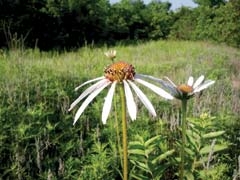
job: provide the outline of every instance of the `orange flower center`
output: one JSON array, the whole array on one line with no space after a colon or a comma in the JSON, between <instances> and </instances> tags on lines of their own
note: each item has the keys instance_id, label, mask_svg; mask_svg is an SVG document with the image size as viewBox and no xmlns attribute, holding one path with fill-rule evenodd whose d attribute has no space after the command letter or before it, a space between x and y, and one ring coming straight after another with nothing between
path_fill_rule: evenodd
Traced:
<instances>
[{"instance_id":1,"label":"orange flower center","mask_svg":"<svg viewBox=\"0 0 240 180\"><path fill-rule=\"evenodd\" d=\"M124 80L132 80L134 79L135 71L134 67L130 64L120 61L121 62L117 62L110 65L104 70L105 76L105 77L111 81L115 81L122 82Z\"/></svg>"},{"instance_id":2,"label":"orange flower center","mask_svg":"<svg viewBox=\"0 0 240 180\"><path fill-rule=\"evenodd\" d=\"M177 87L181 92L186 94L189 93L193 92L193 90L192 86L186 85L187 84L183 84L181 85L180 85Z\"/></svg>"}]
</instances>

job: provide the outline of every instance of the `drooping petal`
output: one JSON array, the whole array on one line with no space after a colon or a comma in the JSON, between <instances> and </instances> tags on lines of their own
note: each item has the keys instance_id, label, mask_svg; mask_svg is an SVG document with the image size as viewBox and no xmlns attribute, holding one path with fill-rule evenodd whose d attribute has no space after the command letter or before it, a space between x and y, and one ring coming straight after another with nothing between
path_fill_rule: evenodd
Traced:
<instances>
[{"instance_id":1,"label":"drooping petal","mask_svg":"<svg viewBox=\"0 0 240 180\"><path fill-rule=\"evenodd\" d=\"M161 83L165 81L163 80L149 75L139 74L135 74L135 76L133 77L140 79L146 78L152 80L161 84ZM178 87L167 77L163 77L166 79L168 79L166 80L170 82L169 83L174 87Z\"/></svg>"},{"instance_id":2,"label":"drooping petal","mask_svg":"<svg viewBox=\"0 0 240 180\"><path fill-rule=\"evenodd\" d=\"M180 93L178 92L176 87L178 87L167 77L164 78L168 80L166 81L152 76L141 74L136 74L135 77L135 79L141 79L146 78L154 81L161 84L163 87L171 92L171 94L175 96L176 95Z\"/></svg>"},{"instance_id":3,"label":"drooping petal","mask_svg":"<svg viewBox=\"0 0 240 180\"><path fill-rule=\"evenodd\" d=\"M193 93L199 92L203 90L204 89L208 88L210 86L215 83L215 81L209 80L205 81L207 82L203 82L205 83L201 85L195 89L194 89Z\"/></svg>"},{"instance_id":4,"label":"drooping petal","mask_svg":"<svg viewBox=\"0 0 240 180\"><path fill-rule=\"evenodd\" d=\"M193 86L194 79L191 75L188 80L187 85L192 86Z\"/></svg>"},{"instance_id":5,"label":"drooping petal","mask_svg":"<svg viewBox=\"0 0 240 180\"><path fill-rule=\"evenodd\" d=\"M110 81L106 81L105 84L104 84L100 87L91 93L82 104L78 110L75 116L73 125L74 125L81 115L90 102L106 87L111 83Z\"/></svg>"},{"instance_id":6,"label":"drooping petal","mask_svg":"<svg viewBox=\"0 0 240 180\"><path fill-rule=\"evenodd\" d=\"M127 107L130 117L132 120L136 120L137 111L137 107L135 102L133 96L132 92L128 84L125 80L123 80L125 93Z\"/></svg>"},{"instance_id":7,"label":"drooping petal","mask_svg":"<svg viewBox=\"0 0 240 180\"><path fill-rule=\"evenodd\" d=\"M108 81L107 79L103 79L98 82L94 84L85 90L75 101L71 104L69 109L67 110L70 111L84 98L96 89L104 84Z\"/></svg>"},{"instance_id":8,"label":"drooping petal","mask_svg":"<svg viewBox=\"0 0 240 180\"><path fill-rule=\"evenodd\" d=\"M161 80L163 81L159 83L163 86L163 88L169 91L172 96L177 97L181 95L181 91L178 90L177 87L174 86L168 81Z\"/></svg>"},{"instance_id":9,"label":"drooping petal","mask_svg":"<svg viewBox=\"0 0 240 180\"><path fill-rule=\"evenodd\" d=\"M112 101L115 89L117 82L118 81L114 81L111 86L111 88L110 88L106 97L105 100L102 112L102 120L103 124L106 124L106 122L110 112L112 104Z\"/></svg>"},{"instance_id":10,"label":"drooping petal","mask_svg":"<svg viewBox=\"0 0 240 180\"><path fill-rule=\"evenodd\" d=\"M139 98L145 106L153 116L156 116L156 114L155 110L153 106L149 100L145 95L134 83L129 80L127 82L129 83Z\"/></svg>"},{"instance_id":11,"label":"drooping petal","mask_svg":"<svg viewBox=\"0 0 240 180\"><path fill-rule=\"evenodd\" d=\"M170 84L174 87L177 87L177 85L166 76L164 78L168 80Z\"/></svg>"},{"instance_id":12,"label":"drooping petal","mask_svg":"<svg viewBox=\"0 0 240 180\"><path fill-rule=\"evenodd\" d=\"M203 81L204 80L204 76L202 74L195 82L193 86L193 89L197 88Z\"/></svg>"},{"instance_id":13,"label":"drooping petal","mask_svg":"<svg viewBox=\"0 0 240 180\"><path fill-rule=\"evenodd\" d=\"M135 82L136 81L141 84L147 87L153 91L157 94L167 99L173 99L173 96L167 92L160 88L155 85L141 79L135 78Z\"/></svg>"},{"instance_id":14,"label":"drooping petal","mask_svg":"<svg viewBox=\"0 0 240 180\"><path fill-rule=\"evenodd\" d=\"M79 86L75 88L75 92L76 91L83 86L90 83L100 80L106 78L103 76L96 78L85 82Z\"/></svg>"}]
</instances>

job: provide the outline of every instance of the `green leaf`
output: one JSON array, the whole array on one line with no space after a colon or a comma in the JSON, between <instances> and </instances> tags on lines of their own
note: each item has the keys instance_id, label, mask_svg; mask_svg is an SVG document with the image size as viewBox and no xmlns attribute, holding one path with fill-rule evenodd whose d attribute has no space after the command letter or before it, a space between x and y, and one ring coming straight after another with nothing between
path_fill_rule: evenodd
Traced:
<instances>
[{"instance_id":1,"label":"green leaf","mask_svg":"<svg viewBox=\"0 0 240 180\"><path fill-rule=\"evenodd\" d=\"M141 169L146 172L151 173L150 169L149 171L149 166L145 163L140 162L136 161L135 162L131 161L131 162Z\"/></svg>"},{"instance_id":2,"label":"green leaf","mask_svg":"<svg viewBox=\"0 0 240 180\"><path fill-rule=\"evenodd\" d=\"M214 138L219 136L225 133L225 131L215 131L217 132L213 132L205 134L201 137L205 138Z\"/></svg>"},{"instance_id":3,"label":"green leaf","mask_svg":"<svg viewBox=\"0 0 240 180\"><path fill-rule=\"evenodd\" d=\"M200 137L195 135L195 138L192 133L187 132L187 135L188 141L192 147L193 147L195 151L197 151L200 145L199 146L200 142Z\"/></svg>"},{"instance_id":4,"label":"green leaf","mask_svg":"<svg viewBox=\"0 0 240 180\"><path fill-rule=\"evenodd\" d=\"M129 152L133 150L140 150L145 151L145 147L141 142L137 141L132 141L130 142L129 143Z\"/></svg>"},{"instance_id":5,"label":"green leaf","mask_svg":"<svg viewBox=\"0 0 240 180\"><path fill-rule=\"evenodd\" d=\"M186 147L184 149L187 154L193 157L195 156L195 152L191 149Z\"/></svg>"},{"instance_id":6,"label":"green leaf","mask_svg":"<svg viewBox=\"0 0 240 180\"><path fill-rule=\"evenodd\" d=\"M135 179L138 180L147 180L150 178L141 174L131 174L130 176Z\"/></svg>"},{"instance_id":7,"label":"green leaf","mask_svg":"<svg viewBox=\"0 0 240 180\"><path fill-rule=\"evenodd\" d=\"M160 138L160 135L159 135L157 136L156 136L152 138L147 140L144 144L146 147L148 146L153 142L159 138Z\"/></svg>"},{"instance_id":8,"label":"green leaf","mask_svg":"<svg viewBox=\"0 0 240 180\"><path fill-rule=\"evenodd\" d=\"M206 156L202 156L199 160L194 162L194 167L197 168L203 167L203 164L209 160L207 154Z\"/></svg>"},{"instance_id":9,"label":"green leaf","mask_svg":"<svg viewBox=\"0 0 240 180\"><path fill-rule=\"evenodd\" d=\"M144 148L144 146L141 142L137 141L130 141L129 144L130 149L131 148L135 146Z\"/></svg>"},{"instance_id":10,"label":"green leaf","mask_svg":"<svg viewBox=\"0 0 240 180\"><path fill-rule=\"evenodd\" d=\"M169 156L173 154L175 151L173 148L172 150L170 150L166 152L163 154L162 154L154 159L152 162L152 164L156 164L156 163L161 161L165 159Z\"/></svg>"},{"instance_id":11,"label":"green leaf","mask_svg":"<svg viewBox=\"0 0 240 180\"><path fill-rule=\"evenodd\" d=\"M189 171L185 171L185 176L187 180L194 180L194 178L193 173Z\"/></svg>"},{"instance_id":12,"label":"green leaf","mask_svg":"<svg viewBox=\"0 0 240 180\"><path fill-rule=\"evenodd\" d=\"M200 151L200 154L204 155L202 154L207 154L211 152L213 149L213 152L218 152L226 149L229 147L226 145L215 145L212 150L212 146L210 145L208 146L203 147Z\"/></svg>"},{"instance_id":13,"label":"green leaf","mask_svg":"<svg viewBox=\"0 0 240 180\"><path fill-rule=\"evenodd\" d=\"M140 149L129 149L128 152L130 154L138 155L142 155L145 156L145 151Z\"/></svg>"},{"instance_id":14,"label":"green leaf","mask_svg":"<svg viewBox=\"0 0 240 180\"><path fill-rule=\"evenodd\" d=\"M151 147L145 147L148 149L145 149L145 155L147 156L155 150L157 149L153 146L149 146Z\"/></svg>"}]
</instances>

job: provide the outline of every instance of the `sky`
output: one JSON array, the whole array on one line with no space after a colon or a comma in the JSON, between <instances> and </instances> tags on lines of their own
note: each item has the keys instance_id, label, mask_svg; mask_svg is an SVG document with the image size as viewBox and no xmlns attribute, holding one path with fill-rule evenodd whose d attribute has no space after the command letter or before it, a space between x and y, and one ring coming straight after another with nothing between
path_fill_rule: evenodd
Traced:
<instances>
[{"instance_id":1,"label":"sky","mask_svg":"<svg viewBox=\"0 0 240 180\"><path fill-rule=\"evenodd\" d=\"M168 1L172 4L171 9L174 10L175 10L181 7L182 6L192 7L196 7L197 5L191 0L160 0L163 2ZM119 2L121 0L110 0L111 3ZM150 2L152 1L150 0L144 0L145 4L149 3Z\"/></svg>"}]
</instances>

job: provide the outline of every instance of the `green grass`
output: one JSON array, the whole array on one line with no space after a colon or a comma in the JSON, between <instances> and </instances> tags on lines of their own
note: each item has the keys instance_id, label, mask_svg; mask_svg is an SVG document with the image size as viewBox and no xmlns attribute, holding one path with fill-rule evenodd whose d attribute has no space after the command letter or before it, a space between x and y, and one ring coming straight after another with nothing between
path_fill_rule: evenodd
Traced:
<instances>
[{"instance_id":1,"label":"green grass","mask_svg":"<svg viewBox=\"0 0 240 180\"><path fill-rule=\"evenodd\" d=\"M85 81L103 75L104 68L111 63L104 55L108 48L104 47L96 48L85 47L73 52L42 52L38 50L12 51L1 51L0 56L0 128L0 150L1 156L0 177L4 179L45 179L52 174L53 179L101 178L116 179L120 177L121 165L116 145L116 134L114 124L113 111L108 120L108 124L103 126L100 119L103 102L103 97L106 92L102 93L86 110L76 125L72 126L75 108L73 112L66 112L70 104L82 91L75 92L74 88ZM190 75L197 77L202 74L217 82L203 94L200 99L195 98L190 101L188 116L195 123L199 123L200 116L206 112L209 116L208 121L202 124L208 128L200 132L206 132L221 130L226 130L225 136L218 139L222 144L231 144L231 148L222 152L216 156L212 163L217 163L217 158L221 160L221 164L216 164L217 169L223 169L221 173L217 174L217 170L206 172L208 177L218 176L232 177L234 168L237 170L237 157L240 153L237 148L239 144L239 131L240 87L232 85L233 79L240 82L240 77L237 73L240 67L240 51L230 47L203 42L175 41L154 41L142 44L125 46L120 45L109 48L117 50L117 60L123 60L134 65L137 73L152 75L161 78L167 76L177 83L184 83ZM153 120L149 118L147 110L139 106L137 121L129 124L129 138L133 141L138 133L145 140L160 134L167 137L162 144L166 152L170 146L174 146L174 138L178 138L177 128L174 124L177 120L179 104L176 100L171 102L166 101L144 88L144 92L149 96L159 116ZM162 178L167 179L167 172L175 171L166 166L167 171L159 171ZM132 172L133 178L135 173L147 175L136 168ZM197 175L194 170L194 177L204 177L205 170ZM62 162L65 170L58 170ZM176 163L171 160L166 160L166 164ZM225 163L230 163L230 168L225 168ZM144 162L150 162L150 158ZM100 170L103 166L106 170ZM211 142L203 141L207 144ZM129 168L134 168L134 164Z\"/></svg>"}]
</instances>

